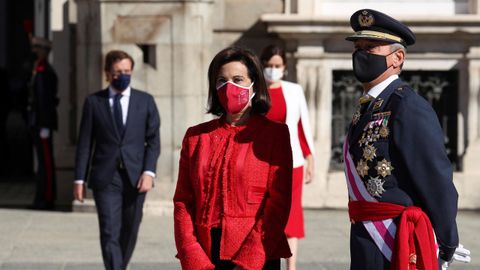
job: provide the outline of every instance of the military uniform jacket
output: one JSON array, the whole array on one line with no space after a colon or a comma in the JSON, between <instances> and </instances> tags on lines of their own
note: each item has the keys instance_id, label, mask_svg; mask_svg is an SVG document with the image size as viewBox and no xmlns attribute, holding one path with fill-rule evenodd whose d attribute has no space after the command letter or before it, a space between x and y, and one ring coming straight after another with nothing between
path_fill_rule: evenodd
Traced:
<instances>
[{"instance_id":1,"label":"military uniform jacket","mask_svg":"<svg viewBox=\"0 0 480 270\"><path fill-rule=\"evenodd\" d=\"M373 100L365 111L358 117L354 117L349 129L348 136L349 149L355 168L370 194L380 202L386 202L408 206L414 205L420 207L429 217L433 226L440 248L440 257L446 253L452 254L458 244L458 235L456 221L458 195L452 181L453 174L452 167L445 150L442 130L436 114L430 104L423 98L417 94L403 81L396 79ZM356 245L357 251L351 247L352 261L356 252L363 253L369 251L359 251L361 245ZM353 227L362 224L353 224L352 229L352 239L356 237L356 231Z\"/></svg>"},{"instance_id":2,"label":"military uniform jacket","mask_svg":"<svg viewBox=\"0 0 480 270\"><path fill-rule=\"evenodd\" d=\"M33 128L48 128L56 131L58 125L57 106L59 102L57 95L58 92L57 87L58 82L56 73L48 62L42 61L36 66L34 75L31 82L31 88L29 100L29 125Z\"/></svg>"}]
</instances>

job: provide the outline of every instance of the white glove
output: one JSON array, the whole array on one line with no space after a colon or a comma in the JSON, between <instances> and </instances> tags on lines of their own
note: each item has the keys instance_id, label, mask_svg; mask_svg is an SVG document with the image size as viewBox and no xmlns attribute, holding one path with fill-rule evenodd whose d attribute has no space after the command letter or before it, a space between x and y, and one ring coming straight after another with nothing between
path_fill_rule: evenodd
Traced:
<instances>
[{"instance_id":1,"label":"white glove","mask_svg":"<svg viewBox=\"0 0 480 270\"><path fill-rule=\"evenodd\" d=\"M456 261L466 263L470 263L471 259L470 255L470 251L467 249L461 244L459 244L459 245L456 249L452 258L451 261L448 262L441 259L439 260L441 265L442 270L446 270L453 261Z\"/></svg>"},{"instance_id":2,"label":"white glove","mask_svg":"<svg viewBox=\"0 0 480 270\"><path fill-rule=\"evenodd\" d=\"M445 261L441 259L439 259L439 261L441 265L441 269L443 270L447 270L448 266L449 266L450 262Z\"/></svg>"},{"instance_id":3,"label":"white glove","mask_svg":"<svg viewBox=\"0 0 480 270\"><path fill-rule=\"evenodd\" d=\"M469 263L471 260L470 253L472 253L461 244L460 243L458 247L457 247L453 256L453 260L456 261L465 263Z\"/></svg>"},{"instance_id":4,"label":"white glove","mask_svg":"<svg viewBox=\"0 0 480 270\"><path fill-rule=\"evenodd\" d=\"M39 135L41 137L39 138L46 139L50 137L50 129L46 128L42 128L41 127Z\"/></svg>"}]
</instances>

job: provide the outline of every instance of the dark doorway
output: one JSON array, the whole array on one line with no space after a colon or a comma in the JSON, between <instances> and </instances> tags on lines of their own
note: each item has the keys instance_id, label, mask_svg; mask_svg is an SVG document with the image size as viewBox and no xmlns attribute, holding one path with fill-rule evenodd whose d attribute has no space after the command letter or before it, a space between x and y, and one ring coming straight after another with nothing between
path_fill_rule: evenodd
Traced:
<instances>
[{"instance_id":1,"label":"dark doorway","mask_svg":"<svg viewBox=\"0 0 480 270\"><path fill-rule=\"evenodd\" d=\"M17 1L0 1L0 18L0 70L1 90L0 110L0 182L33 180L33 151L29 133L26 122L26 112L28 92L28 84L32 70L29 62L30 50L29 32L33 31L34 11L34 0L19 0Z\"/></svg>"}]
</instances>

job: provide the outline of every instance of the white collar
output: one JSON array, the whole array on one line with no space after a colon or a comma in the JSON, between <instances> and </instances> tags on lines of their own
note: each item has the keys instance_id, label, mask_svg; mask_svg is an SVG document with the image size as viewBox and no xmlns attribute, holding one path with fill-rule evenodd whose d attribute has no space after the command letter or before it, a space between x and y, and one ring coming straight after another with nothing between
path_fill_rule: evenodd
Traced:
<instances>
[{"instance_id":1,"label":"white collar","mask_svg":"<svg viewBox=\"0 0 480 270\"><path fill-rule=\"evenodd\" d=\"M397 74L394 74L392 75L380 83L376 85L369 90L367 94L373 97L373 98L377 98L390 83L399 78Z\"/></svg>"},{"instance_id":2,"label":"white collar","mask_svg":"<svg viewBox=\"0 0 480 270\"><path fill-rule=\"evenodd\" d=\"M109 97L112 98L118 93L120 93L120 92L117 91L112 88L112 86L110 86L108 87L109 91ZM131 87L129 86L122 92L121 93L124 97L125 96L129 97L131 94Z\"/></svg>"}]
</instances>

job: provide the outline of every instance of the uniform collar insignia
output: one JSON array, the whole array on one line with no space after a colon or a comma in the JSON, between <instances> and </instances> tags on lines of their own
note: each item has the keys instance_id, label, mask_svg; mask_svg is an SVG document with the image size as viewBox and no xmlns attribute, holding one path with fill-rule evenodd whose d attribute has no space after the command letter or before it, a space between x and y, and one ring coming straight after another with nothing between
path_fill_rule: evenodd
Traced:
<instances>
[{"instance_id":1,"label":"uniform collar insignia","mask_svg":"<svg viewBox=\"0 0 480 270\"><path fill-rule=\"evenodd\" d=\"M380 109L382 105L384 100L380 98L381 99L377 99L373 105L373 111Z\"/></svg>"}]
</instances>

